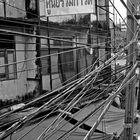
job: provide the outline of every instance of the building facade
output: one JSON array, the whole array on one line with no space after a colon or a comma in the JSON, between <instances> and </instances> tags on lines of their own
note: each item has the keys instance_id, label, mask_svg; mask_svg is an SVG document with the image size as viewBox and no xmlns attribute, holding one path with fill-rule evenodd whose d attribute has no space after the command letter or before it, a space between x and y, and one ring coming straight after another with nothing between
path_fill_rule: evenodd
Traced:
<instances>
[{"instance_id":1,"label":"building facade","mask_svg":"<svg viewBox=\"0 0 140 140\"><path fill-rule=\"evenodd\" d=\"M21 0L21 4L18 0L9 0L1 2L0 7L0 39L1 43L0 46L1 50L0 55L0 99L3 100L12 99L16 99L21 100L21 97L29 96L33 97L37 96L41 94L39 90L40 82L40 74L41 76L42 88L46 91L50 91L68 83L73 80L79 78L88 73L91 68L93 63L100 57L100 61L96 65L98 66L103 63L107 58L105 57L107 44L104 44L109 37L109 33L106 37L106 30L109 31L108 26L108 22L106 22L107 16L106 10L102 10L96 5L105 5L104 0L100 0L98 4L96 0L95 0L96 6L95 5L96 13L92 14L80 14L64 16L49 17L46 22L46 18L41 18L38 24L38 16L37 1L35 0ZM40 23L39 34L41 35L39 44L38 39L38 25ZM36 58L39 56L41 59Z\"/></svg>"}]
</instances>

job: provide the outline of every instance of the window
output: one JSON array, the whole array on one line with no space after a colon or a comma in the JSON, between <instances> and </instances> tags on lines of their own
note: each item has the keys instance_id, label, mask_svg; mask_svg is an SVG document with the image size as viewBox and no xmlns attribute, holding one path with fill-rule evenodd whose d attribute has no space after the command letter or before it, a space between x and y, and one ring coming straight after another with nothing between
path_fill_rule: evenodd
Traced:
<instances>
[{"instance_id":1,"label":"window","mask_svg":"<svg viewBox=\"0 0 140 140\"><path fill-rule=\"evenodd\" d=\"M2 50L1 48L0 52L1 50L0 55L0 65L3 67L0 67L0 80L5 80L12 79L16 78L16 66L15 68L16 64L9 65L5 65L5 64L9 64L15 62L15 51L13 50L8 49ZM3 65L5 66L2 66Z\"/></svg>"},{"instance_id":2,"label":"window","mask_svg":"<svg viewBox=\"0 0 140 140\"><path fill-rule=\"evenodd\" d=\"M13 40L14 42L14 37L8 35L7 37L7 35L3 35L3 37L1 34L0 39L2 42L0 44L0 67L1 65L0 70L0 80L6 80L15 79L16 77L16 64L6 65L12 63L16 61L15 58L15 46ZM7 41L10 40L9 42ZM12 38L12 42L11 40Z\"/></svg>"},{"instance_id":3,"label":"window","mask_svg":"<svg viewBox=\"0 0 140 140\"><path fill-rule=\"evenodd\" d=\"M26 14L27 18L30 18L28 19L33 18L37 18L37 4L36 0L25 0L25 4Z\"/></svg>"}]
</instances>

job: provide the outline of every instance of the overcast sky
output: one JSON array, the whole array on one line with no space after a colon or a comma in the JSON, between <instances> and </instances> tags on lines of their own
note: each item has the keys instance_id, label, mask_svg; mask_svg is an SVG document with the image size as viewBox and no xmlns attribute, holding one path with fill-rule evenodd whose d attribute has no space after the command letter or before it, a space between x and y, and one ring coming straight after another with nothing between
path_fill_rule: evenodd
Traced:
<instances>
[{"instance_id":1,"label":"overcast sky","mask_svg":"<svg viewBox=\"0 0 140 140\"><path fill-rule=\"evenodd\" d=\"M114 0L114 2L115 6L118 10L124 19L126 16L126 9L125 8L120 1L121 0ZM117 19L117 23L119 23L119 19L120 19L122 23L122 20L120 16L119 16L115 10L115 21ZM109 8L112 9L109 11L113 12L113 8ZM113 16L110 15L110 16L113 20ZM116 14L117 14L117 18L116 18ZM125 2L127 1L125 0L124 0ZM112 0L112 1L113 1L113 0Z\"/></svg>"}]
</instances>

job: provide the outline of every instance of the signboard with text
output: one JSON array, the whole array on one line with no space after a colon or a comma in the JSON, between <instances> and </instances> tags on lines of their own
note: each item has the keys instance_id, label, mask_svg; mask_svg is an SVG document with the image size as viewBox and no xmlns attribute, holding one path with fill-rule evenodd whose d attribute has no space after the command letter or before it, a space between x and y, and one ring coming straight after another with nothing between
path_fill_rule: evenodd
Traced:
<instances>
[{"instance_id":1,"label":"signboard with text","mask_svg":"<svg viewBox=\"0 0 140 140\"><path fill-rule=\"evenodd\" d=\"M53 16L66 15L75 14L90 13L95 13L95 0L45 0L44 3L45 10L45 14L43 15L48 16Z\"/></svg>"}]
</instances>

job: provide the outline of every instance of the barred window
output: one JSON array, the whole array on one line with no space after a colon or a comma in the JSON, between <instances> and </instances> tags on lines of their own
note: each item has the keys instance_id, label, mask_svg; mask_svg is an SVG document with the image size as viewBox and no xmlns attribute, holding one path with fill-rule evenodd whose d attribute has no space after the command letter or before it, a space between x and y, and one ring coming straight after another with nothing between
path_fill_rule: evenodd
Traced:
<instances>
[{"instance_id":1,"label":"barred window","mask_svg":"<svg viewBox=\"0 0 140 140\"><path fill-rule=\"evenodd\" d=\"M0 80L6 80L15 79L16 77L16 64L6 65L14 62L15 62L15 50L6 49L4 50L0 50L1 51L0 54Z\"/></svg>"},{"instance_id":2,"label":"barred window","mask_svg":"<svg viewBox=\"0 0 140 140\"><path fill-rule=\"evenodd\" d=\"M0 44L0 80L6 80L15 79L17 77L16 74L16 64L13 63L16 62L15 47L14 38L13 36L5 35L1 35L0 38L1 43ZM7 65L10 64L12 65Z\"/></svg>"}]
</instances>

